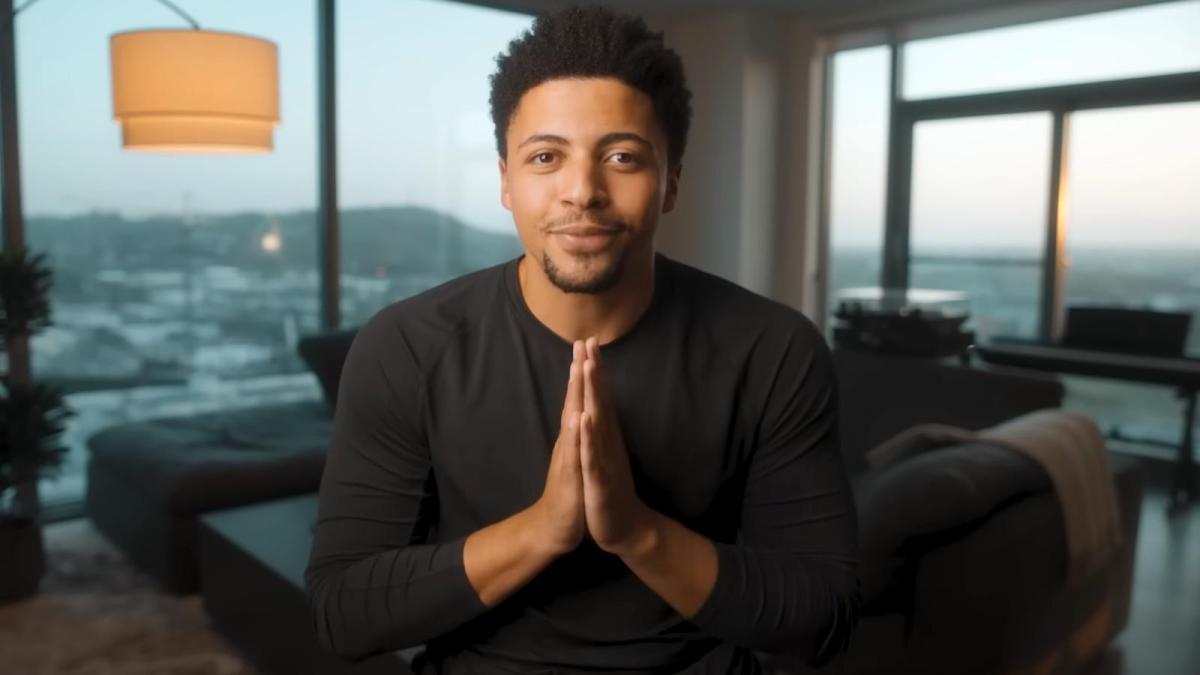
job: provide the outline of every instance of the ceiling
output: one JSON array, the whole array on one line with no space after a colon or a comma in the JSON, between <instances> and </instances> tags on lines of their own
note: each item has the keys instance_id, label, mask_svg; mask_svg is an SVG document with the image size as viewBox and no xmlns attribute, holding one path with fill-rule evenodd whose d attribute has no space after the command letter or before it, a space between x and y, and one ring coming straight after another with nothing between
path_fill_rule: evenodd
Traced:
<instances>
[{"instance_id":1,"label":"ceiling","mask_svg":"<svg viewBox=\"0 0 1200 675\"><path fill-rule=\"evenodd\" d=\"M809 18L818 29L838 31L880 28L896 22L971 14L987 14L996 26L1062 17L1138 5L1152 4L1166 0L600 0L599 4L640 14L681 13L716 10L743 10L776 12L792 16ZM533 12L577 4L588 0L463 0L505 8Z\"/></svg>"}]
</instances>

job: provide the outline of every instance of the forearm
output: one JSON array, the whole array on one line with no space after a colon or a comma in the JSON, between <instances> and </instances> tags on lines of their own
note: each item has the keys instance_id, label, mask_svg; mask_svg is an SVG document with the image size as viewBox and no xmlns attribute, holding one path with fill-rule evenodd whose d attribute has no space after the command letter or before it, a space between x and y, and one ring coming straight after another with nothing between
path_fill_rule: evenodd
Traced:
<instances>
[{"instance_id":1,"label":"forearm","mask_svg":"<svg viewBox=\"0 0 1200 675\"><path fill-rule=\"evenodd\" d=\"M663 514L650 511L640 535L619 556L643 582L684 617L709 634L735 644L770 651L788 648L809 654L823 654L839 650L856 620L859 602L857 583L851 566L842 561L782 551L715 542Z\"/></svg>"},{"instance_id":2,"label":"forearm","mask_svg":"<svg viewBox=\"0 0 1200 675\"><path fill-rule=\"evenodd\" d=\"M419 645L455 628L487 610L526 584L556 557L537 542L537 510L533 507L452 542L441 544L419 544L377 553L348 565L320 564L309 571L309 585L318 636L329 651L349 659L359 659L375 653Z\"/></svg>"},{"instance_id":3,"label":"forearm","mask_svg":"<svg viewBox=\"0 0 1200 675\"><path fill-rule=\"evenodd\" d=\"M562 553L551 550L541 536L538 511L540 505L536 504L503 520L474 532L467 538L463 552L463 562L467 577L482 603L490 609L527 584Z\"/></svg>"},{"instance_id":4,"label":"forearm","mask_svg":"<svg viewBox=\"0 0 1200 675\"><path fill-rule=\"evenodd\" d=\"M328 651L348 660L358 660L378 653L416 646L453 629L482 613L485 609L463 572L462 555L464 539L436 544L414 544L395 549L383 550L347 563L338 559L345 555L323 548L307 573L307 584L315 630L322 646Z\"/></svg>"},{"instance_id":5,"label":"forearm","mask_svg":"<svg viewBox=\"0 0 1200 675\"><path fill-rule=\"evenodd\" d=\"M689 529L679 522L647 508L642 534L628 552L622 553L621 558L636 576L685 618L693 617L713 591L718 575L718 560L715 546L708 538Z\"/></svg>"}]
</instances>

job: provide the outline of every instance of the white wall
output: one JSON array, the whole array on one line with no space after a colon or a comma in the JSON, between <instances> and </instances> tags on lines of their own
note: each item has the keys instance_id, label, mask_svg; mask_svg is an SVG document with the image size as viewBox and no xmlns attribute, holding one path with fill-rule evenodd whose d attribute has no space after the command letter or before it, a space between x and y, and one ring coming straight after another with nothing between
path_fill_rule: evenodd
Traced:
<instances>
[{"instance_id":1,"label":"white wall","mask_svg":"<svg viewBox=\"0 0 1200 675\"><path fill-rule=\"evenodd\" d=\"M659 224L658 247L667 255L733 280L749 289L787 303L818 319L822 308L816 303L817 241L816 181L809 179L818 163L814 139L820 127L814 123L821 109L810 93L819 83L819 42L805 21L772 13L740 10L675 15L662 14L645 17L654 28L664 31L668 45L681 54L693 96L693 120L685 155L678 207Z\"/></svg>"}]
</instances>

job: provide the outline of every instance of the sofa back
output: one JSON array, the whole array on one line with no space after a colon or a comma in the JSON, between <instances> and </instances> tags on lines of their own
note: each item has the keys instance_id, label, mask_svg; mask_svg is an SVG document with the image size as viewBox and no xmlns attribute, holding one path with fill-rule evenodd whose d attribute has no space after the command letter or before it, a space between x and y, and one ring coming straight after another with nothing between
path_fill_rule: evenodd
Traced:
<instances>
[{"instance_id":1,"label":"sofa back","mask_svg":"<svg viewBox=\"0 0 1200 675\"><path fill-rule=\"evenodd\" d=\"M912 426L924 423L949 424L973 430L979 430L1035 410L1060 407L1064 393L1063 385L1052 376L964 366L926 358L897 356L835 347L832 357L838 378L842 451L847 471L853 477L866 470L865 454L873 447Z\"/></svg>"}]
</instances>

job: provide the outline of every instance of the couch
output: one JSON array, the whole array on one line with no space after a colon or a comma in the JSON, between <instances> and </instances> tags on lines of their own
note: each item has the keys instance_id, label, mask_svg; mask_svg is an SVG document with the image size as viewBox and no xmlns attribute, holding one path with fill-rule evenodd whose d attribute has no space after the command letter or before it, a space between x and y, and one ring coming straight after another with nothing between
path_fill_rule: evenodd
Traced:
<instances>
[{"instance_id":1,"label":"couch","mask_svg":"<svg viewBox=\"0 0 1200 675\"><path fill-rule=\"evenodd\" d=\"M1113 457L1112 467L1126 539L1124 546L1104 569L1076 588L1063 585L1066 557L1060 509L1045 473L1017 453L977 443L948 447L896 466L871 470L864 457L867 450L912 425L933 421L977 430L1034 410L1061 405L1063 386L1052 379L920 359L834 349L839 382L843 454L859 512L863 612L847 654L822 670L810 670L792 656L759 654L770 671L792 673L1073 673L1119 631L1128 621L1133 559L1142 495L1142 476L1137 462ZM302 339L301 352L321 383L326 401L211 416L133 424L107 430L93 438L88 504L98 527L129 553L132 560L177 591L196 588L195 518L209 511L317 490L340 368L354 331ZM962 476L970 476L970 490L962 491Z\"/></svg>"},{"instance_id":2,"label":"couch","mask_svg":"<svg viewBox=\"0 0 1200 675\"><path fill-rule=\"evenodd\" d=\"M342 363L356 332L352 330L303 337L297 344L298 354L316 377L324 400L264 405L243 409L122 424L102 430L88 439L86 510L93 522L140 569L155 579L165 591L190 594L200 588L197 573L197 517L204 513L317 491L333 426L332 415Z\"/></svg>"},{"instance_id":3,"label":"couch","mask_svg":"<svg viewBox=\"0 0 1200 675\"><path fill-rule=\"evenodd\" d=\"M1066 584L1067 556L1061 510L1048 478L1038 465L1015 452L981 443L967 443L941 449L896 465L870 468L864 456L870 448L915 424L934 422L978 430L1034 410L1059 407L1064 389L1056 379L997 369L988 370L925 359L834 349L834 359L839 381L843 454L859 513L863 609L846 655L822 670L810 670L784 656L767 657L772 669L795 673L1064 674L1079 672L1128 622L1143 483L1142 466L1132 458L1109 455L1125 542L1100 570L1075 585Z\"/></svg>"}]
</instances>

